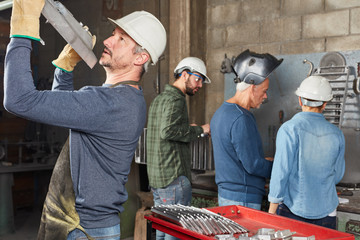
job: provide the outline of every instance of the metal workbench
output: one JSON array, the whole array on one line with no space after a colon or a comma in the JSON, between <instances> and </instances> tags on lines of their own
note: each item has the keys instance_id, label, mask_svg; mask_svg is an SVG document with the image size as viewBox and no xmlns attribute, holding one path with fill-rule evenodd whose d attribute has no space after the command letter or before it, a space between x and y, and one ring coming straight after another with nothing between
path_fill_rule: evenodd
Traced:
<instances>
[{"instance_id":1,"label":"metal workbench","mask_svg":"<svg viewBox=\"0 0 360 240\"><path fill-rule=\"evenodd\" d=\"M337 209L337 214L338 224L337 229L341 231L352 233L355 235L355 240L360 240L360 190L352 190L353 195L351 196L339 196L342 198L347 199L350 201L348 203L340 204L339 205Z\"/></svg>"}]
</instances>

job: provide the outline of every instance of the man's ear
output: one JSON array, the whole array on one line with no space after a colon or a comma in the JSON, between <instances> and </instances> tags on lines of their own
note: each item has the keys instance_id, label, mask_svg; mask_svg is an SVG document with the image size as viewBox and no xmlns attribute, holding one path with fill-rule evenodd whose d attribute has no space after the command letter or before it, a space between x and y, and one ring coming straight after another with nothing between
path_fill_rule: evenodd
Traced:
<instances>
[{"instance_id":1,"label":"man's ear","mask_svg":"<svg viewBox=\"0 0 360 240\"><path fill-rule=\"evenodd\" d=\"M186 76L190 76L189 75L186 70L183 70L181 73L180 77L179 78L179 79L182 78L186 81L188 78L186 78Z\"/></svg>"},{"instance_id":2,"label":"man's ear","mask_svg":"<svg viewBox=\"0 0 360 240\"><path fill-rule=\"evenodd\" d=\"M187 75L189 75L187 71L183 70L181 74L181 75L185 77Z\"/></svg>"},{"instance_id":3,"label":"man's ear","mask_svg":"<svg viewBox=\"0 0 360 240\"><path fill-rule=\"evenodd\" d=\"M251 84L249 88L251 92L252 96L253 95L255 94L255 90L256 86L257 85Z\"/></svg>"},{"instance_id":4,"label":"man's ear","mask_svg":"<svg viewBox=\"0 0 360 240\"><path fill-rule=\"evenodd\" d=\"M301 100L301 97L298 97L299 104L302 108L303 104Z\"/></svg>"},{"instance_id":5,"label":"man's ear","mask_svg":"<svg viewBox=\"0 0 360 240\"><path fill-rule=\"evenodd\" d=\"M324 102L321 108L322 112L324 110L327 104L327 102Z\"/></svg>"},{"instance_id":6,"label":"man's ear","mask_svg":"<svg viewBox=\"0 0 360 240\"><path fill-rule=\"evenodd\" d=\"M135 59L135 65L142 65L146 63L150 58L149 54L148 54L145 52L140 52L142 53L138 53Z\"/></svg>"}]
</instances>

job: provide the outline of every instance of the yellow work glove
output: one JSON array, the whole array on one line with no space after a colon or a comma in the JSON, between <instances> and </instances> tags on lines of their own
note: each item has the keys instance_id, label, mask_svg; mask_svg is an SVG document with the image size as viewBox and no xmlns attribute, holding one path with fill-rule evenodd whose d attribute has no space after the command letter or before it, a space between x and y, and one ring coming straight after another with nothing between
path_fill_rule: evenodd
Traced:
<instances>
[{"instance_id":1,"label":"yellow work glove","mask_svg":"<svg viewBox=\"0 0 360 240\"><path fill-rule=\"evenodd\" d=\"M29 38L35 40L40 41L40 37L39 32L40 24L39 19L43 8L45 4L45 0L14 0L13 3L11 20L10 25L10 37L20 37Z\"/></svg>"},{"instance_id":2,"label":"yellow work glove","mask_svg":"<svg viewBox=\"0 0 360 240\"><path fill-rule=\"evenodd\" d=\"M71 44L67 44L62 51L58 57L58 58L52 61L52 64L56 67L66 72L72 72L77 64L77 63L81 61L82 59L78 54L70 45ZM96 42L96 37L95 35L91 35L90 31L89 33L92 37L92 48L93 48ZM85 25L84 29L88 30L88 29Z\"/></svg>"}]
</instances>

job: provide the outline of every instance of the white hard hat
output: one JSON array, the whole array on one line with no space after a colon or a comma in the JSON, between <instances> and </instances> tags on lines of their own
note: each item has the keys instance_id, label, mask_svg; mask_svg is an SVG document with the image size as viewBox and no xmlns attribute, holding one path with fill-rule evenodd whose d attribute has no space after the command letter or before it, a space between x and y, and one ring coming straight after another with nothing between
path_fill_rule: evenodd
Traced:
<instances>
[{"instance_id":1,"label":"white hard hat","mask_svg":"<svg viewBox=\"0 0 360 240\"><path fill-rule=\"evenodd\" d=\"M207 73L205 64L204 63L202 60L196 57L186 57L178 63L178 64L174 70L174 72L175 76L183 71L187 69L188 70L192 72L197 72L201 74L205 77L204 83L211 83L211 80L207 77L206 73Z\"/></svg>"},{"instance_id":2,"label":"white hard hat","mask_svg":"<svg viewBox=\"0 0 360 240\"><path fill-rule=\"evenodd\" d=\"M321 76L310 76L305 79L304 79L295 93L297 96L311 100L319 101L324 102L330 101L333 97L332 93L332 89L329 82L328 83L327 79Z\"/></svg>"},{"instance_id":3,"label":"white hard hat","mask_svg":"<svg viewBox=\"0 0 360 240\"><path fill-rule=\"evenodd\" d=\"M108 18L115 26L119 27L125 31L135 42L148 51L151 57L153 64L156 64L159 58L165 50L166 44L166 33L165 29L159 20L155 16L148 12L144 11L136 11L119 19L115 20Z\"/></svg>"}]
</instances>

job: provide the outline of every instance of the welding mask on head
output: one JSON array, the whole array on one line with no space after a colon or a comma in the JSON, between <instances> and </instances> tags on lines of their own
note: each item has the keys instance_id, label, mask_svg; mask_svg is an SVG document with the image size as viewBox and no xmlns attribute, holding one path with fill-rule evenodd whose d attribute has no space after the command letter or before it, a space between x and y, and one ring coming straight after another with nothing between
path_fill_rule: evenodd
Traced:
<instances>
[{"instance_id":1,"label":"welding mask on head","mask_svg":"<svg viewBox=\"0 0 360 240\"><path fill-rule=\"evenodd\" d=\"M237 78L234 79L235 83L245 82L245 83L257 85L262 83L281 63L284 59L279 59L279 60L270 54L266 53L264 54L260 54L246 50L236 57L232 67L235 74Z\"/></svg>"},{"instance_id":2,"label":"welding mask on head","mask_svg":"<svg viewBox=\"0 0 360 240\"><path fill-rule=\"evenodd\" d=\"M302 103L307 106L313 107L317 107L321 106L324 102L330 101L333 97L332 93L332 89L329 82L328 83L327 79L321 76L310 76L305 79L302 82L299 87L295 92L297 96L301 97Z\"/></svg>"},{"instance_id":3,"label":"welding mask on head","mask_svg":"<svg viewBox=\"0 0 360 240\"><path fill-rule=\"evenodd\" d=\"M174 70L174 73L175 77L183 71L185 70L189 70L191 72L195 72L199 73L204 76L203 84L204 83L211 83L211 81L206 74L207 73L205 64L204 63L201 59L194 57L186 57L178 63L178 64Z\"/></svg>"},{"instance_id":4,"label":"welding mask on head","mask_svg":"<svg viewBox=\"0 0 360 240\"><path fill-rule=\"evenodd\" d=\"M166 44L166 33L165 29L159 20L153 15L145 11L136 11L119 19L115 20L108 18L115 26L119 27L125 31L133 40L143 48L149 52L153 64L156 64L159 58L165 50Z\"/></svg>"}]
</instances>

